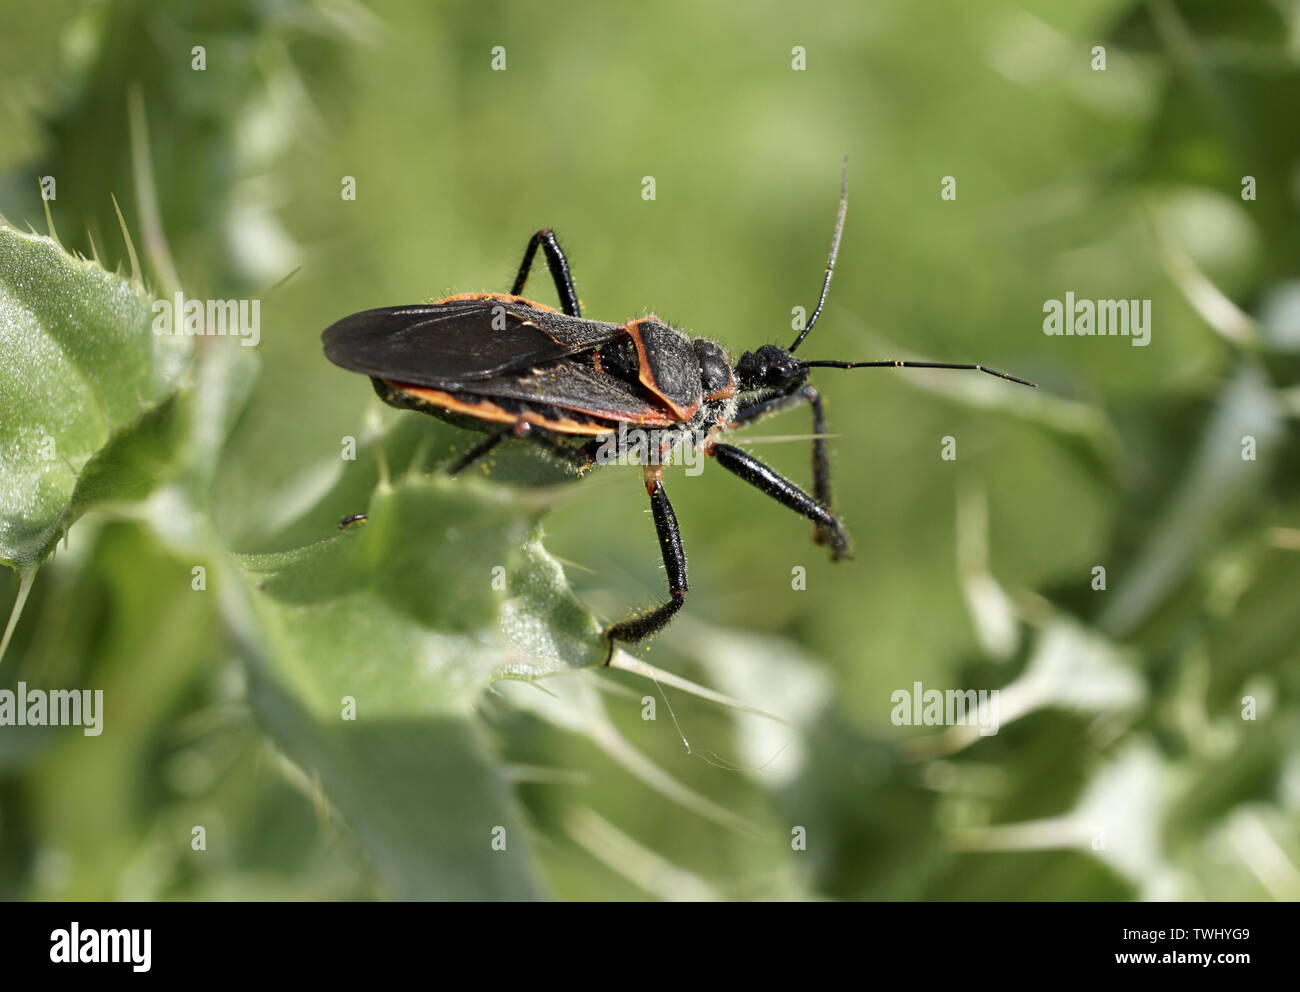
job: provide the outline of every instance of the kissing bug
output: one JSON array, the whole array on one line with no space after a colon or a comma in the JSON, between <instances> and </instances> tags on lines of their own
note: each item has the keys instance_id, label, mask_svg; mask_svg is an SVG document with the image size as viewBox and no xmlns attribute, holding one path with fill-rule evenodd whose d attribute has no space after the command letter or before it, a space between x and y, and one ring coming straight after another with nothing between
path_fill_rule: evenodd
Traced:
<instances>
[{"instance_id":1,"label":"kissing bug","mask_svg":"<svg viewBox=\"0 0 1300 992\"><path fill-rule=\"evenodd\" d=\"M379 396L392 406L416 410L489 435L447 467L450 474L459 473L508 438L527 440L584 470L596 464L599 450L630 428L657 429L665 447L688 441L727 470L813 522L815 543L828 545L833 561L849 557L850 537L832 509L823 404L820 393L808 381L811 368L921 368L974 370L1032 387L1032 382L977 364L900 361L857 362L797 359L794 354L822 314L840 245L847 206L847 157L841 173L841 198L820 296L813 314L789 349L770 344L745 352L733 366L723 348L708 339L692 337L651 315L620 324L583 319L566 256L551 229L541 229L531 236L510 294L476 293L451 296L429 304L371 309L343 318L322 332L325 353L334 364L369 376ZM804 403L811 407L813 423L811 495L742 449L717 440L719 435ZM662 466L645 464L642 468L668 580L670 598L655 610L614 623L603 632L612 649L614 641L637 642L663 628L684 604L688 570L677 521L662 482ZM560 311L520 296L539 248L543 253L562 306Z\"/></svg>"}]
</instances>

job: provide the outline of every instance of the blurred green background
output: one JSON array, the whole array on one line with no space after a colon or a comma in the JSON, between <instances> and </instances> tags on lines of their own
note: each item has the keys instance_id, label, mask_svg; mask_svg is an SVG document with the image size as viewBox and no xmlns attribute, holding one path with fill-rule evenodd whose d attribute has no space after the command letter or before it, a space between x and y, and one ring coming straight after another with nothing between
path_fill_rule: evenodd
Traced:
<instances>
[{"instance_id":1,"label":"blurred green background","mask_svg":"<svg viewBox=\"0 0 1300 992\"><path fill-rule=\"evenodd\" d=\"M127 266L110 193L140 245L149 232L147 167L177 281L191 297L261 298L260 372L216 468L210 504L218 542L233 552L280 552L330 537L334 519L365 508L365 491L338 489L340 474L373 480L369 454L339 467L339 438L372 429L465 440L432 420L379 408L368 385L322 358L319 331L350 311L477 290L506 291L529 234L554 226L568 251L587 316L621 321L649 311L738 352L791 339L791 308L815 304L836 207L840 156L849 155L848 225L827 310L802 352L810 358L980 361L1038 381L1037 393L972 373L823 370L837 508L855 538L856 561L832 566L803 521L723 472L666 476L691 564L685 615L641 653L650 663L792 720L792 728L622 673L573 673L486 689L445 736L419 706L361 762L346 742L317 768L294 716L256 698L256 667L220 599L190 594L188 563L149 517L91 513L37 577L0 681L101 687L119 703L104 737L0 730L0 893L9 898L477 898L1293 899L1300 895L1300 462L1295 419L1300 412L1300 15L1288 4L1198 2L706 4L50 3L10 11L0 49L0 213L45 231L37 176L58 177L51 217L67 247ZM580 600L605 621L661 597L664 578L638 472L612 468L552 494L543 534ZM1002 731L987 738L892 724L893 691L926 688L1001 688ZM1152 342L1045 336L1042 306L1065 296L1152 300ZM479 790L518 820L519 843L455 871L441 825ZM802 484L809 480L807 442L756 441L751 450ZM424 796L430 819L356 796L353 784L379 774L394 795ZM390 659L362 638L337 663L382 670ZM758 425L755 436L808 433L806 412ZM553 304L550 282L535 272L529 294ZM208 851L191 850L192 825L207 825ZM436 533L402 538L436 555ZM5 572L0 603L14 600L19 580Z\"/></svg>"}]
</instances>

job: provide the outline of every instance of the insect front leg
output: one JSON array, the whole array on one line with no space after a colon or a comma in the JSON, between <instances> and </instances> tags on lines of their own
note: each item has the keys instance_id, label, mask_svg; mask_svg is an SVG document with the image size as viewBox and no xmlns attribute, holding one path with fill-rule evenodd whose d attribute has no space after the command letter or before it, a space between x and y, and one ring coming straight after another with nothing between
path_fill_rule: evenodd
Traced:
<instances>
[{"instance_id":1,"label":"insect front leg","mask_svg":"<svg viewBox=\"0 0 1300 992\"><path fill-rule=\"evenodd\" d=\"M612 658L614 641L636 642L662 629L682 607L687 590L687 565L676 517L662 485L659 471L646 471L646 483L669 585L670 599L658 608L644 615L631 617L606 629L605 636L610 643L610 655L606 660L607 666Z\"/></svg>"},{"instance_id":2,"label":"insect front leg","mask_svg":"<svg viewBox=\"0 0 1300 992\"><path fill-rule=\"evenodd\" d=\"M527 280L537 250L540 245L544 252L549 270L555 285L564 314L574 317L581 317L580 306L567 259L553 231L543 229L536 232L530 240L511 291L511 295L520 295Z\"/></svg>"},{"instance_id":3,"label":"insect front leg","mask_svg":"<svg viewBox=\"0 0 1300 992\"><path fill-rule=\"evenodd\" d=\"M829 535L832 560L840 560L850 556L850 539L842 524L829 509L800 488L748 453L731 445L714 443L707 451L721 466L826 530Z\"/></svg>"},{"instance_id":4,"label":"insect front leg","mask_svg":"<svg viewBox=\"0 0 1300 992\"><path fill-rule=\"evenodd\" d=\"M824 410L820 394L812 385L804 384L794 388L789 392L770 397L762 397L741 407L727 429L745 426L765 417L805 403L810 405L813 415L812 467L813 495L816 501L828 510L832 508L832 495L829 476L829 461L826 447ZM824 524L815 524L814 539L819 545L833 541L833 531Z\"/></svg>"}]
</instances>

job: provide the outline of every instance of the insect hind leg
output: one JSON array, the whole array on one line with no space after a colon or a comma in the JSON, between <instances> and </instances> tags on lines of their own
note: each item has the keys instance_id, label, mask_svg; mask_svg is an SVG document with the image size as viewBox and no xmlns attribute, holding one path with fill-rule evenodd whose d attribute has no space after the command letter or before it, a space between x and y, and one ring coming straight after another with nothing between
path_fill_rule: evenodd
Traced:
<instances>
[{"instance_id":1,"label":"insect hind leg","mask_svg":"<svg viewBox=\"0 0 1300 992\"><path fill-rule=\"evenodd\" d=\"M526 282L538 248L542 248L565 315L581 318L580 306L567 259L553 231L541 228L530 239L511 291L511 295L520 296Z\"/></svg>"},{"instance_id":2,"label":"insect hind leg","mask_svg":"<svg viewBox=\"0 0 1300 992\"><path fill-rule=\"evenodd\" d=\"M454 477L472 464L488 454L500 443L512 434L511 427L506 427L477 444L448 467L447 474Z\"/></svg>"}]
</instances>

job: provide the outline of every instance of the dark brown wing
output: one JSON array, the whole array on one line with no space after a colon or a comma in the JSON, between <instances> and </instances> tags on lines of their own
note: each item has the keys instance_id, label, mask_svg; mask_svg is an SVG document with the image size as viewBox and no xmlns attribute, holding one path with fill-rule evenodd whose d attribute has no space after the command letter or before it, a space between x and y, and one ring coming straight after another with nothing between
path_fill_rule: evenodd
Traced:
<instances>
[{"instance_id":1,"label":"dark brown wing","mask_svg":"<svg viewBox=\"0 0 1300 992\"><path fill-rule=\"evenodd\" d=\"M485 420L511 423L524 420L560 433L597 434L610 432L620 422L649 427L678 427L681 421L656 398L637 383L625 382L576 359L566 359L546 366L478 381L452 391L399 381L388 381L389 387L418 401Z\"/></svg>"},{"instance_id":2,"label":"dark brown wing","mask_svg":"<svg viewBox=\"0 0 1300 992\"><path fill-rule=\"evenodd\" d=\"M625 382L580 361L564 360L558 362L473 383L466 391L485 398L511 400L592 415L613 421L622 421L648 426L670 426L678 423L677 418L655 397L638 384Z\"/></svg>"},{"instance_id":3,"label":"dark brown wing","mask_svg":"<svg viewBox=\"0 0 1300 992\"><path fill-rule=\"evenodd\" d=\"M349 315L326 329L321 336L328 359L346 369L389 380L439 387L451 387L487 380L506 373L593 350L627 332L623 326L569 317L517 297L492 294L476 294L423 305L380 308Z\"/></svg>"}]
</instances>

